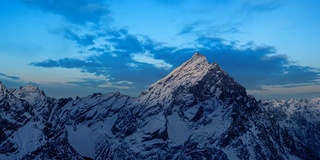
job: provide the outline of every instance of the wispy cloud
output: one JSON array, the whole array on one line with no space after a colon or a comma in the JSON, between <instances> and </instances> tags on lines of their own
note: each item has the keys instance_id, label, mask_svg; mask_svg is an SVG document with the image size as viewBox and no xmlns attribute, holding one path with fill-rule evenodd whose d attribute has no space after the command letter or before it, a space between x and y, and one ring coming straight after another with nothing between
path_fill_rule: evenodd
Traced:
<instances>
[{"instance_id":1,"label":"wispy cloud","mask_svg":"<svg viewBox=\"0 0 320 160\"><path fill-rule=\"evenodd\" d=\"M27 83L23 81L20 77L16 76L9 75L2 73L0 73L0 81L4 83L6 86L7 87L11 88L12 87L21 86Z\"/></svg>"},{"instance_id":2,"label":"wispy cloud","mask_svg":"<svg viewBox=\"0 0 320 160\"><path fill-rule=\"evenodd\" d=\"M79 35L75 33L69 29L65 29L64 32L64 37L73 41L79 46L86 46L93 45L94 43L94 41L97 37L95 35L89 34Z\"/></svg>"},{"instance_id":3,"label":"wispy cloud","mask_svg":"<svg viewBox=\"0 0 320 160\"><path fill-rule=\"evenodd\" d=\"M67 82L67 83L75 85L88 87L93 88L97 88L97 89L101 88L114 89L119 89L123 90L132 89L133 87L133 82L128 81L124 81L112 82L108 79L107 78L99 79L87 78L84 78L74 81Z\"/></svg>"},{"instance_id":4,"label":"wispy cloud","mask_svg":"<svg viewBox=\"0 0 320 160\"><path fill-rule=\"evenodd\" d=\"M51 12L62 16L66 19L73 23L79 24L83 24L87 22L92 22L96 23L100 21L103 17L107 15L109 12L107 5L106 5L104 0L93 0L89 1L85 0L75 0L77 1L69 0L20 0L23 2L31 6L34 6L44 11Z\"/></svg>"},{"instance_id":5,"label":"wispy cloud","mask_svg":"<svg viewBox=\"0 0 320 160\"><path fill-rule=\"evenodd\" d=\"M137 62L143 63L150 64L157 68L168 70L174 65L172 65L170 64L165 62L164 60L160 59L156 59L154 58L154 54L152 54L148 51L143 52L145 53L137 53L131 54L132 59Z\"/></svg>"},{"instance_id":6,"label":"wispy cloud","mask_svg":"<svg viewBox=\"0 0 320 160\"><path fill-rule=\"evenodd\" d=\"M205 21L198 21L196 22L195 22L187 24L184 26L182 28L178 33L179 36L184 35L190 34L199 35L221 35L232 34L241 33L241 31L239 29L240 23L233 23L215 24L211 23L213 22Z\"/></svg>"},{"instance_id":7,"label":"wispy cloud","mask_svg":"<svg viewBox=\"0 0 320 160\"><path fill-rule=\"evenodd\" d=\"M66 68L85 68L90 67L88 68L96 67L100 67L101 65L99 62L95 62L90 60L82 60L74 58L64 58L62 59L57 60L53 60L49 59L41 62L33 62L29 64L31 65L40 67L53 68L57 67Z\"/></svg>"},{"instance_id":8,"label":"wispy cloud","mask_svg":"<svg viewBox=\"0 0 320 160\"><path fill-rule=\"evenodd\" d=\"M292 98L301 99L305 99L316 98L320 94L319 89L320 91L320 85L318 84L306 84L304 85L290 85L288 88L287 85L262 86L263 90L248 90L249 95L250 94L253 94L257 96L256 98L269 99L287 99Z\"/></svg>"},{"instance_id":9,"label":"wispy cloud","mask_svg":"<svg viewBox=\"0 0 320 160\"><path fill-rule=\"evenodd\" d=\"M277 0L264 0L258 1L246 0L242 2L243 4L243 9L247 10L251 12L268 12L273 11L279 8L280 6L280 2Z\"/></svg>"},{"instance_id":10,"label":"wispy cloud","mask_svg":"<svg viewBox=\"0 0 320 160\"><path fill-rule=\"evenodd\" d=\"M234 17L237 19L239 19L242 21L248 21L248 20L252 21L252 18L255 17L259 16L259 15L272 12L280 8L282 3L281 1L275 0L265 0L257 1L245 0L244 2L243 0L238 10L234 13Z\"/></svg>"},{"instance_id":11,"label":"wispy cloud","mask_svg":"<svg viewBox=\"0 0 320 160\"><path fill-rule=\"evenodd\" d=\"M198 31L195 31L199 28L198 27L202 25L204 23L199 21L197 22L195 22L187 24L179 31L178 35L183 35L193 33Z\"/></svg>"},{"instance_id":12,"label":"wispy cloud","mask_svg":"<svg viewBox=\"0 0 320 160\"><path fill-rule=\"evenodd\" d=\"M12 76L4 74L5 73L0 73L0 76L3 77L8 78L12 80L20 80L20 78L16 76Z\"/></svg>"},{"instance_id":13,"label":"wispy cloud","mask_svg":"<svg viewBox=\"0 0 320 160\"><path fill-rule=\"evenodd\" d=\"M263 0L259 1L245 0L235 2L227 1L214 0L212 1L207 1L208 5L205 5L205 7L197 10L190 10L193 12L200 14L214 14L216 15L209 18L203 19L195 19L194 21L188 22L182 26L178 34L179 35L193 34L196 35L206 35L217 36L244 33L241 28L246 22L255 20L253 18L263 14L271 12L276 10L280 8L282 3L276 0ZM231 10L227 9L231 6L234 8ZM226 8L226 10L220 11L221 8ZM218 6L218 8L214 8Z\"/></svg>"}]
</instances>

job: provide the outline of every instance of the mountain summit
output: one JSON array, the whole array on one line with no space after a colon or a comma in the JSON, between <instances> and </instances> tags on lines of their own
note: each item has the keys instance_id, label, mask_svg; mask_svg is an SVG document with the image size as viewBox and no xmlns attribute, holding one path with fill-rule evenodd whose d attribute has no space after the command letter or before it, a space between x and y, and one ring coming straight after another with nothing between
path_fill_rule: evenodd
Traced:
<instances>
[{"instance_id":1,"label":"mountain summit","mask_svg":"<svg viewBox=\"0 0 320 160\"><path fill-rule=\"evenodd\" d=\"M206 57L197 52L191 58L180 66L175 69L169 74L165 77L152 85L140 95L138 102L139 101L146 103L149 105L162 104L164 105L169 104L174 100L185 99L185 101L203 101L207 99L211 99L216 97L224 101L229 101L235 98L246 98L247 96L244 88L227 75L227 73L223 71L219 65L215 63L211 64L207 61Z\"/></svg>"},{"instance_id":2,"label":"mountain summit","mask_svg":"<svg viewBox=\"0 0 320 160\"><path fill-rule=\"evenodd\" d=\"M0 159L223 159L320 159L319 151L320 147L320 99L314 99L310 101L258 101L247 95L245 88L236 82L215 63L210 64L205 57L199 53L195 53L192 57L165 77L153 84L138 97L129 97L119 93L95 94L74 100L70 99L55 99L48 97L36 87L26 86L16 90L8 90L0 82Z\"/></svg>"}]
</instances>

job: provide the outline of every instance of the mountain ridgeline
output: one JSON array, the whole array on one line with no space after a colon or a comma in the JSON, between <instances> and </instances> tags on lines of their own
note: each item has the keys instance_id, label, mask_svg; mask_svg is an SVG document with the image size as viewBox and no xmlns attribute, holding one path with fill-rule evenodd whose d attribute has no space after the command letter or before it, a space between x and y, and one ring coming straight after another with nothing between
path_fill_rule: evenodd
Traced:
<instances>
[{"instance_id":1,"label":"mountain ridgeline","mask_svg":"<svg viewBox=\"0 0 320 160\"><path fill-rule=\"evenodd\" d=\"M236 82L216 63L210 64L203 55L196 53L191 58L162 79L153 84L138 97L130 97L119 93L95 94L74 100L70 98L56 99L48 97L39 88L29 85L16 89L8 89L0 82L0 159L220 159L263 159L308 159L313 160L320 159L320 99L279 101L273 100L256 101L254 97L248 96L244 87Z\"/></svg>"}]
</instances>

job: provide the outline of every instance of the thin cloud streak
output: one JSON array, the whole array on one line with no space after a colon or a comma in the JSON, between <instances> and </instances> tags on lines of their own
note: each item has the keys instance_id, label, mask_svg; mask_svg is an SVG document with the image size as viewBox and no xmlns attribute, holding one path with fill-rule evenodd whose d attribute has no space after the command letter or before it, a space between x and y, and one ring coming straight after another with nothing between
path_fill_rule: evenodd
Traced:
<instances>
[{"instance_id":1,"label":"thin cloud streak","mask_svg":"<svg viewBox=\"0 0 320 160\"><path fill-rule=\"evenodd\" d=\"M20 77L7 75L3 73L0 73L0 77L3 77L8 78L12 80L20 80Z\"/></svg>"},{"instance_id":2,"label":"thin cloud streak","mask_svg":"<svg viewBox=\"0 0 320 160\"><path fill-rule=\"evenodd\" d=\"M20 0L24 3L28 5L33 6L42 10L46 12L51 12L62 16L66 19L73 23L80 24L86 24L84 23L89 22L98 23L103 17L103 16L107 15L109 12L107 5L106 5L104 0L93 0L89 1L85 0L68 1L64 0Z\"/></svg>"}]
</instances>

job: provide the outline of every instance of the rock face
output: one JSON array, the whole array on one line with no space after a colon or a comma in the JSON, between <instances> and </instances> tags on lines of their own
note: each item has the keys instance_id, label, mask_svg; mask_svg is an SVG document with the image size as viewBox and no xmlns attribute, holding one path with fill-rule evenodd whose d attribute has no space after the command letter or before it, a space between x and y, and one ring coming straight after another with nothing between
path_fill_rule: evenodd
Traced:
<instances>
[{"instance_id":1,"label":"rock face","mask_svg":"<svg viewBox=\"0 0 320 160\"><path fill-rule=\"evenodd\" d=\"M244 88L227 75L217 64L210 64L202 54L195 53L192 58L173 71L167 76L152 85L135 98L116 93L102 94L97 93L90 96L74 100L70 99L55 99L47 97L39 88L30 85L17 89L9 90L0 82L0 159L320 159L320 99L314 99L310 101L257 101L252 97L248 96Z\"/></svg>"}]
</instances>

